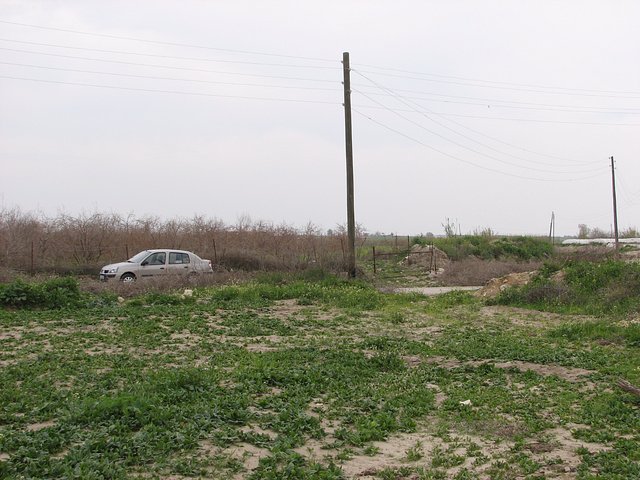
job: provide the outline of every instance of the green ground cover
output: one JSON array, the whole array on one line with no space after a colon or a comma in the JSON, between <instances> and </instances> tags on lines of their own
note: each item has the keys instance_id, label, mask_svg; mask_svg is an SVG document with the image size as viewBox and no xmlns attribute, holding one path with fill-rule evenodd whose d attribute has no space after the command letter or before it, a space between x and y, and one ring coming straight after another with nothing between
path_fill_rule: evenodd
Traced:
<instances>
[{"instance_id":1,"label":"green ground cover","mask_svg":"<svg viewBox=\"0 0 640 480\"><path fill-rule=\"evenodd\" d=\"M48 309L8 307L0 311L0 478L108 478L391 479L640 478L640 422L638 398L615 387L618 377L640 385L637 320L629 316L586 316L525 310L500 305L488 306L468 294L454 293L433 297L381 293L364 284L328 279L293 281L272 277L247 285L195 289L193 296L152 293L119 303L113 295L75 297ZM65 286L60 287L52 296L65 299Z\"/></svg>"}]
</instances>

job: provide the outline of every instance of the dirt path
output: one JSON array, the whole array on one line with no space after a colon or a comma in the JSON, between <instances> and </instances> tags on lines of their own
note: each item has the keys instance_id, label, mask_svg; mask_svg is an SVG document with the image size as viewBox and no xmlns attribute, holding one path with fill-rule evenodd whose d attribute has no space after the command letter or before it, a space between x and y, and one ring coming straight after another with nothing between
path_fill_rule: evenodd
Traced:
<instances>
[{"instance_id":1,"label":"dirt path","mask_svg":"<svg viewBox=\"0 0 640 480\"><path fill-rule=\"evenodd\" d=\"M444 286L440 287L406 287L394 288L392 292L399 293L420 293L424 295L431 296L439 295L445 293L453 291L474 291L479 290L482 286Z\"/></svg>"}]
</instances>

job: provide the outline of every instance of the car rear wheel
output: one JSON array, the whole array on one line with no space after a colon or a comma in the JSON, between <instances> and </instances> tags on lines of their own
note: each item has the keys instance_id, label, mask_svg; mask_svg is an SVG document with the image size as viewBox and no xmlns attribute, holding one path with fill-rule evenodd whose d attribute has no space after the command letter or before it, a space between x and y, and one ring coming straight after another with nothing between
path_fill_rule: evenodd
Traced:
<instances>
[{"instance_id":1,"label":"car rear wheel","mask_svg":"<svg viewBox=\"0 0 640 480\"><path fill-rule=\"evenodd\" d=\"M136 281L136 276L132 273L126 273L122 275L120 279L123 283L132 283Z\"/></svg>"}]
</instances>

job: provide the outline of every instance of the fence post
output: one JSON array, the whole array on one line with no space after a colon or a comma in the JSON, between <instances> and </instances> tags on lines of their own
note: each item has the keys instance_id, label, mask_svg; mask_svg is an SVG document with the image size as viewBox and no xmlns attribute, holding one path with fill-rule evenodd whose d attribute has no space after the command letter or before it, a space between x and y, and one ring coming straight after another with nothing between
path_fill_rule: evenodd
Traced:
<instances>
[{"instance_id":1,"label":"fence post","mask_svg":"<svg viewBox=\"0 0 640 480\"><path fill-rule=\"evenodd\" d=\"M431 242L430 249L431 256L430 261L430 266L429 270L431 273L432 266L434 273L436 270L435 263L436 259L435 254L433 242Z\"/></svg>"},{"instance_id":2,"label":"fence post","mask_svg":"<svg viewBox=\"0 0 640 480\"><path fill-rule=\"evenodd\" d=\"M375 246L372 246L373 265L373 270L374 276L377 272L376 265L376 255Z\"/></svg>"},{"instance_id":3,"label":"fence post","mask_svg":"<svg viewBox=\"0 0 640 480\"><path fill-rule=\"evenodd\" d=\"M218 263L217 258L217 250L216 245L215 238L212 237L212 242L214 253L214 263L216 264Z\"/></svg>"},{"instance_id":4,"label":"fence post","mask_svg":"<svg viewBox=\"0 0 640 480\"><path fill-rule=\"evenodd\" d=\"M129 249L128 244L125 244L126 258L128 259L130 258L129 253Z\"/></svg>"},{"instance_id":5,"label":"fence post","mask_svg":"<svg viewBox=\"0 0 640 480\"><path fill-rule=\"evenodd\" d=\"M407 248L409 253L411 249L410 242L410 237L411 236L407 235Z\"/></svg>"}]
</instances>

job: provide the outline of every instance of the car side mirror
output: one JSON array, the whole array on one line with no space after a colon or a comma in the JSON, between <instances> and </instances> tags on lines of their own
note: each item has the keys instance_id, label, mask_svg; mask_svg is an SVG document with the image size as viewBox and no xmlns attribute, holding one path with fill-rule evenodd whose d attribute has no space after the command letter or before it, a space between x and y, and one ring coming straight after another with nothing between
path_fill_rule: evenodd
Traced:
<instances>
[{"instance_id":1,"label":"car side mirror","mask_svg":"<svg viewBox=\"0 0 640 480\"><path fill-rule=\"evenodd\" d=\"M148 260L147 262L146 260L142 262L141 265L141 266L145 266L148 265Z\"/></svg>"}]
</instances>

